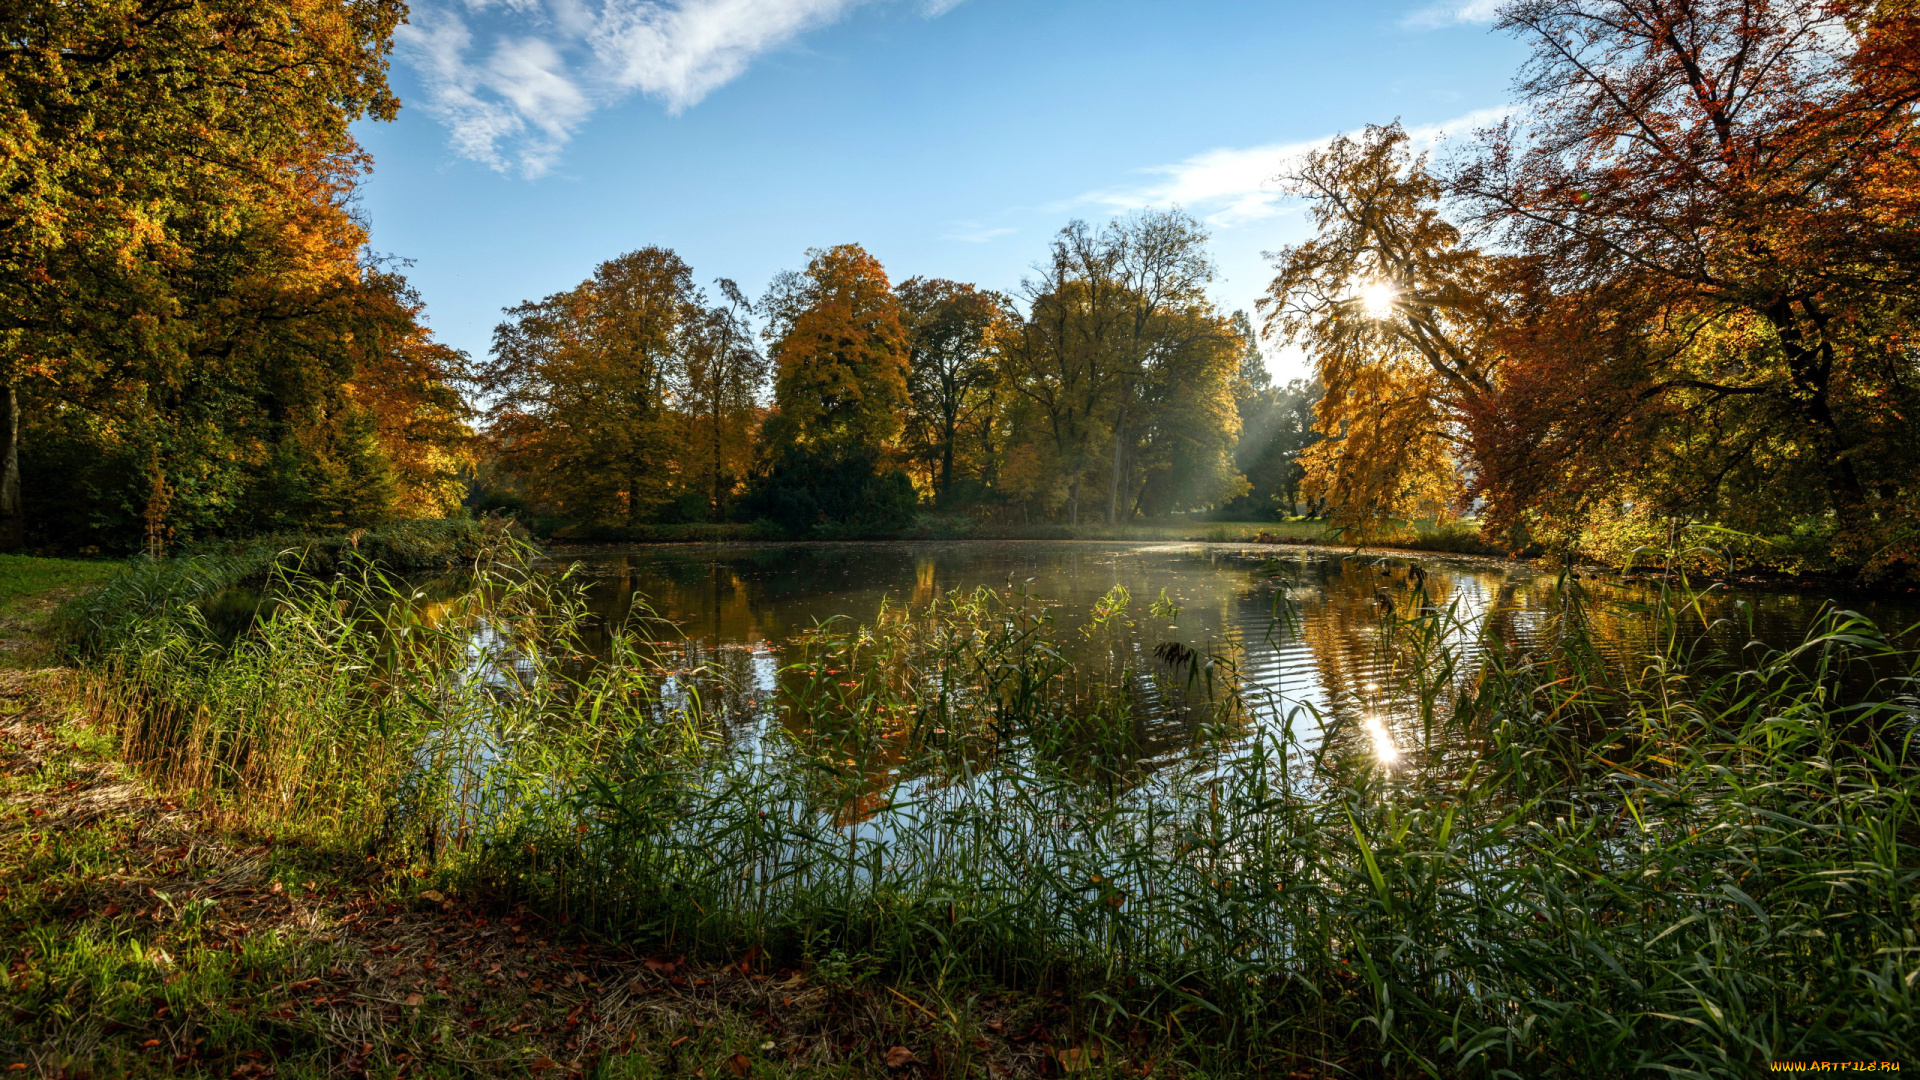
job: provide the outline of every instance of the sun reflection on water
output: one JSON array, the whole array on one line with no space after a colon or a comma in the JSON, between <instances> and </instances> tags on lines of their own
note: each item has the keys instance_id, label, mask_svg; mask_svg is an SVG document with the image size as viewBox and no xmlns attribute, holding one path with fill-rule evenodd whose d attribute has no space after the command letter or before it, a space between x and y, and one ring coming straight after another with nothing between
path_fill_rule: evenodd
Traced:
<instances>
[{"instance_id":1,"label":"sun reflection on water","mask_svg":"<svg viewBox=\"0 0 1920 1080\"><path fill-rule=\"evenodd\" d=\"M1381 716L1369 714L1363 718L1362 726L1371 739L1375 756L1382 765L1391 768L1400 763L1401 754Z\"/></svg>"}]
</instances>

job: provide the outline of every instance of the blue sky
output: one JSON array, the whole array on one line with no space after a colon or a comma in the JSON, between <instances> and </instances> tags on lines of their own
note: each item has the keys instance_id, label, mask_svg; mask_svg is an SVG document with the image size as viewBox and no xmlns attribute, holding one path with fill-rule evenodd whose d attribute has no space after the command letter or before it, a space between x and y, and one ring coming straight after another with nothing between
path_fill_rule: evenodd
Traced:
<instances>
[{"instance_id":1,"label":"blue sky","mask_svg":"<svg viewBox=\"0 0 1920 1080\"><path fill-rule=\"evenodd\" d=\"M806 248L858 241L880 258L896 281L922 273L1013 291L1059 227L1076 217L1097 221L1134 207L1179 205L1211 226L1223 307L1250 307L1270 276L1262 253L1304 236L1303 217L1270 184L1287 159L1337 132L1398 118L1427 138L1465 131L1501 113L1522 50L1490 29L1491 0L1317 3L1225 0L417 0L396 54L392 81L405 104L398 122L359 127L377 164L361 195L376 250L414 261L409 274L442 341L481 355L502 307L573 286L600 261L651 243L677 249L703 283L730 276L755 296L777 270L803 265ZM1275 349L1269 363L1279 378L1300 374L1297 355Z\"/></svg>"}]
</instances>

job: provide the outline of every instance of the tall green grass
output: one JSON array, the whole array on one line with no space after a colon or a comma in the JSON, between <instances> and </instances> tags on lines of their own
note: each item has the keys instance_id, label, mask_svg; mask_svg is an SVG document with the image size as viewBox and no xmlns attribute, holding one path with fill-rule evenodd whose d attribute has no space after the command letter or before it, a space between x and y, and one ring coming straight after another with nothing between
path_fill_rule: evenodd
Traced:
<instances>
[{"instance_id":1,"label":"tall green grass","mask_svg":"<svg viewBox=\"0 0 1920 1080\"><path fill-rule=\"evenodd\" d=\"M256 593L291 577L307 581L368 569L395 571L458 568L486 558L503 543L511 524L497 519L440 519L392 522L378 529L323 534L283 533L199 544L168 558L134 557L94 589L63 604L52 616L53 639L73 656L86 656L151 624L181 627L196 618L205 630L209 612L225 594L244 589Z\"/></svg>"},{"instance_id":2,"label":"tall green grass","mask_svg":"<svg viewBox=\"0 0 1920 1080\"><path fill-rule=\"evenodd\" d=\"M121 627L90 668L95 709L117 724L131 760L218 805L366 844L404 847L462 886L662 949L763 952L788 963L850 958L956 993L988 983L1067 990L1089 1032L1120 1042L1145 1029L1184 1042L1192 1068L1231 1076L1302 1060L1358 1076L1748 1076L1773 1059L1906 1060L1920 1042L1920 817L1913 656L1858 616L1831 610L1796 648L1759 655L1710 654L1690 595L1664 592L1649 607L1643 652L1625 664L1594 647L1578 582L1566 581L1550 644L1520 653L1459 614L1413 591L1380 628L1402 766L1383 767L1359 718L1264 711L1235 678L1231 657L1145 651L1121 629L1127 598L1109 595L1089 631L1114 634L1105 664L1072 665L1049 607L1017 593L964 593L863 626L829 625L795 644L779 688L782 718L743 733L656 644L654 623L612 628L605 652L588 656L584 603L570 578L536 576L510 550L482 563L470 591L436 602L372 570L323 580L288 577L253 630L218 646L173 608ZM1187 711L1186 751L1152 742L1145 712L1173 694Z\"/></svg>"}]
</instances>

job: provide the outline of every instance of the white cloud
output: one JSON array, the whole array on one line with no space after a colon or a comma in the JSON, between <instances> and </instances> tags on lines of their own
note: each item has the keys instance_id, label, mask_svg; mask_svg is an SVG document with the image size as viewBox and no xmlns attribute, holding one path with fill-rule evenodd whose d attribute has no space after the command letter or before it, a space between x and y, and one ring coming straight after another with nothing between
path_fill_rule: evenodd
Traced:
<instances>
[{"instance_id":1,"label":"white cloud","mask_svg":"<svg viewBox=\"0 0 1920 1080\"><path fill-rule=\"evenodd\" d=\"M967 223L959 223L944 239L967 243L985 243L1002 236L1017 233L1017 228L1004 226L998 227L988 227Z\"/></svg>"},{"instance_id":2,"label":"white cloud","mask_svg":"<svg viewBox=\"0 0 1920 1080\"><path fill-rule=\"evenodd\" d=\"M657 3L608 4L606 16L588 40L616 88L637 89L664 102L676 114L742 73L754 57L788 42L805 31L834 20L864 0L683 0L674 6Z\"/></svg>"},{"instance_id":3,"label":"white cloud","mask_svg":"<svg viewBox=\"0 0 1920 1080\"><path fill-rule=\"evenodd\" d=\"M455 152L495 168L537 176L549 170L572 135L593 111L636 91L661 101L671 113L680 113L744 72L754 59L873 0L444 0L441 7L422 7L397 36L400 52L421 78L426 92L426 110L448 127ZM494 28L491 52L478 59L470 18ZM962 0L918 0L918 10L929 19L946 13Z\"/></svg>"},{"instance_id":4,"label":"white cloud","mask_svg":"<svg viewBox=\"0 0 1920 1080\"><path fill-rule=\"evenodd\" d=\"M1402 22L1403 26L1416 29L1434 29L1463 24L1488 24L1495 21L1500 9L1507 0L1441 0L1408 15Z\"/></svg>"},{"instance_id":5,"label":"white cloud","mask_svg":"<svg viewBox=\"0 0 1920 1080\"><path fill-rule=\"evenodd\" d=\"M1289 212L1289 207L1277 179L1293 162L1331 143L1335 135L1309 141L1271 144L1249 148L1223 148L1208 150L1173 164L1150 167L1141 171L1159 178L1133 187L1091 192L1074 201L1094 203L1121 210L1158 206L1181 206L1219 228L1231 228ZM1407 128L1414 150L1428 149L1447 139L1495 123L1513 110L1504 106L1475 111L1440 123Z\"/></svg>"}]
</instances>

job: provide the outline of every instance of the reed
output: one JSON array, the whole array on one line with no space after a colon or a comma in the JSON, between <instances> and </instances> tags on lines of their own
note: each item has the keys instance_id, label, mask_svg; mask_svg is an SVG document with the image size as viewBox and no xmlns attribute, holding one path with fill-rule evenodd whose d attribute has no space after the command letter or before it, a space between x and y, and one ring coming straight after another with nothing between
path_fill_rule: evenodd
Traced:
<instances>
[{"instance_id":1,"label":"reed","mask_svg":"<svg viewBox=\"0 0 1920 1080\"><path fill-rule=\"evenodd\" d=\"M1231 658L1154 649L1130 628L1130 597L1110 593L1085 630L1111 642L1103 663L1069 664L1063 623L1036 597L981 590L818 630L795 643L780 681L781 718L745 741L691 672L670 673L654 622L610 628L603 652L588 656L585 609L572 578L534 574L510 550L481 564L466 588L438 600L370 569L329 579L286 577L254 627L231 644L213 644L185 611L126 625L90 666L93 701L149 773L242 813L410 852L448 881L659 948L873 969L953 994L992 984L1064 991L1084 1029L1120 1050L1144 1032L1177 1043L1193 1071L1243 1075L1270 1060L1383 1076L1748 1076L1773 1059L1911 1060L1920 1041L1920 818L1913 655L1860 616L1830 610L1788 651L1717 653L1683 581L1648 604L1645 643L1631 662L1604 659L1578 581L1563 580L1559 632L1535 651L1461 648L1491 626L1427 601L1417 575L1379 635L1395 672L1385 689L1404 741L1397 768L1383 766L1360 719L1273 708L1239 685ZM1196 738L1158 745L1145 704L1171 700Z\"/></svg>"}]
</instances>

